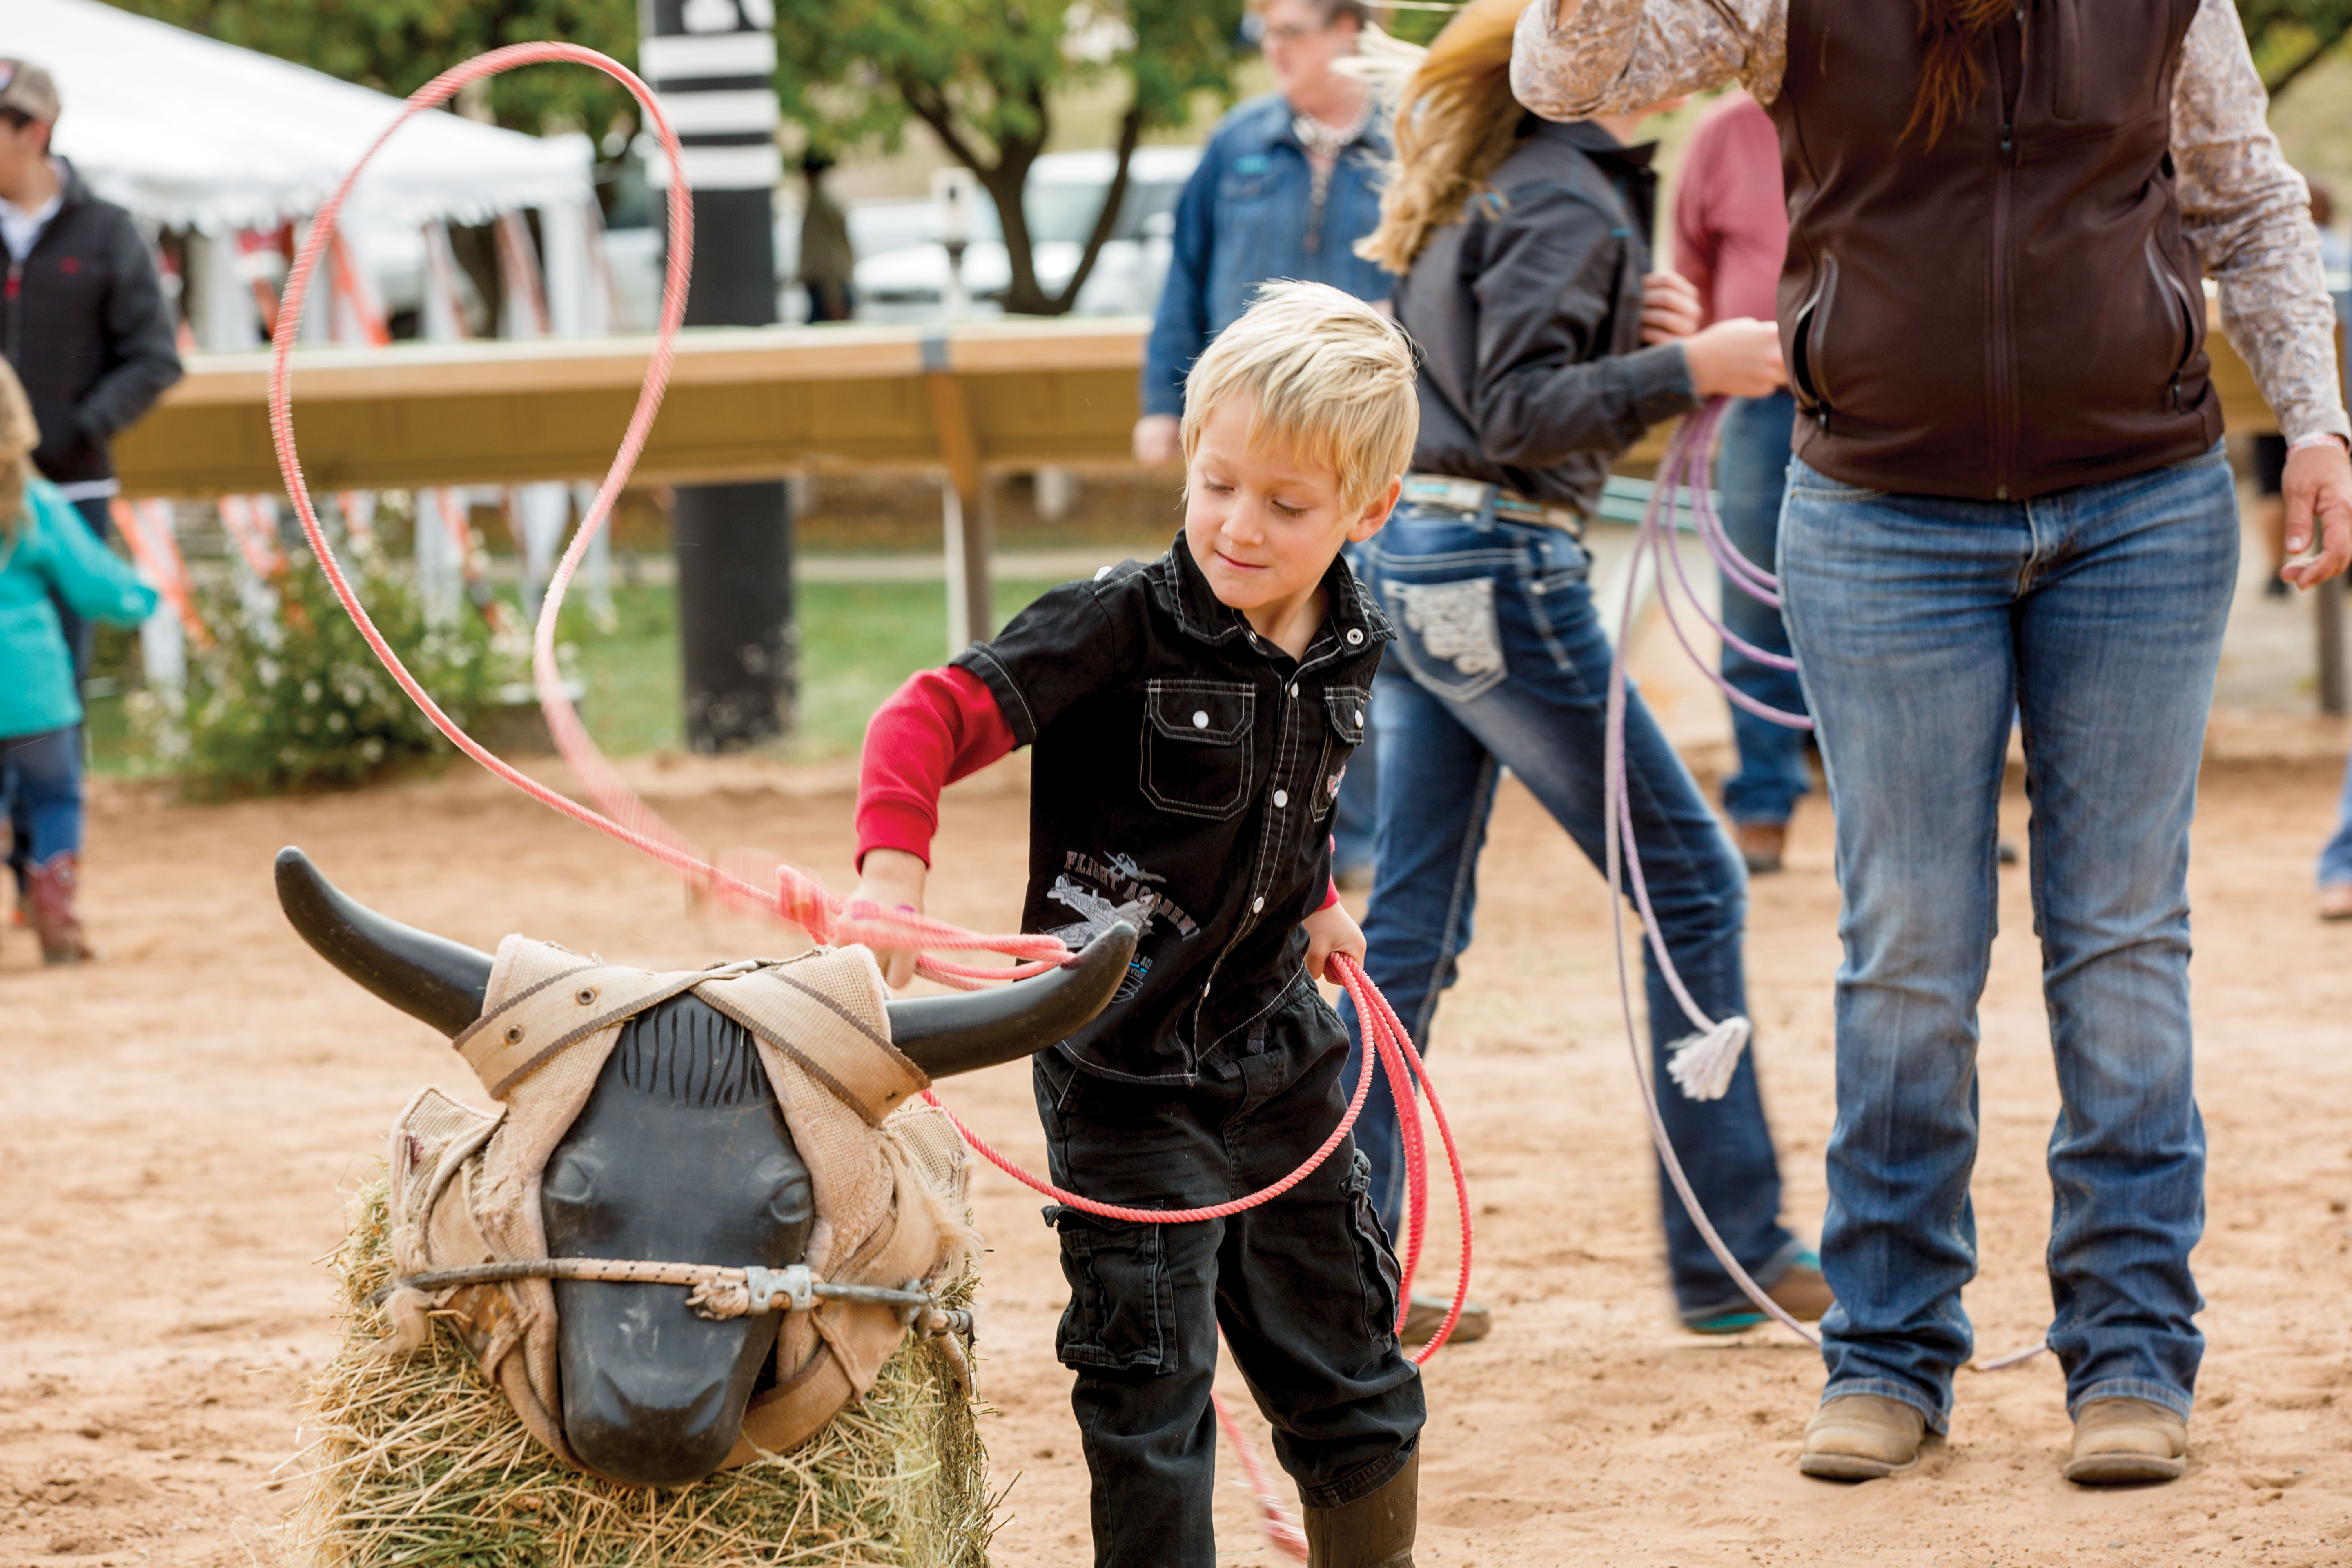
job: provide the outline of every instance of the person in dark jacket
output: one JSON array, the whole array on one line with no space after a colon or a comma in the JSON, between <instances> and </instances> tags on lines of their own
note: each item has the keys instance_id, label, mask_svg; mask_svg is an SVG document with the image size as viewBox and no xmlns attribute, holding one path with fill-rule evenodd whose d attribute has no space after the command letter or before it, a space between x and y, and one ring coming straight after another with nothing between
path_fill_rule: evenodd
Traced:
<instances>
[{"instance_id":1,"label":"person in dark jacket","mask_svg":"<svg viewBox=\"0 0 2352 1568\"><path fill-rule=\"evenodd\" d=\"M1695 409L1705 395L1768 394L1781 379L1771 323L1736 319L1670 342L1697 324L1697 295L1681 278L1649 270L1654 187L1648 148L1623 145L1639 116L1558 127L1528 116L1510 97L1507 72L1518 0L1478 0L1450 22L1406 86L1398 116L1398 163L1366 253L1399 274L1395 310L1420 350L1420 432L1399 510L1367 547L1366 581L1400 632L1377 680L1371 715L1381 773L1367 968L1424 1053L1439 1000L1470 940L1477 859L1502 769L1508 767L1598 866L1603 861L1603 731L1611 650L1593 602L1580 538L1613 459L1654 423ZM1635 695L1626 715L1631 801L1650 893L1679 973L1710 1016L1743 1014L1744 869L1697 786ZM1741 1266L1790 1311L1817 1317L1829 1300L1808 1247L1780 1224L1780 1178L1751 1060L1742 1060L1727 1095L1709 1103L1661 1094L1671 1136L1703 1205ZM1669 1272L1681 1321L1697 1332L1730 1332L1761 1321L1666 1185L1659 1173ZM1402 1166L1391 1100L1373 1095L1357 1124L1382 1217L1394 1232L1401 1219ZM1645 946L1656 1080L1688 1026ZM1361 1029L1346 1008L1361 1071Z\"/></svg>"},{"instance_id":2,"label":"person in dark jacket","mask_svg":"<svg viewBox=\"0 0 2352 1568\"><path fill-rule=\"evenodd\" d=\"M2293 584L2313 587L2352 560L2352 440L2334 355L2334 322L2304 184L2283 162L2237 8L2227 0L1538 0L1520 20L1513 82L1526 104L1569 121L1738 79L1776 124L1791 224L1778 312L1800 417L1780 528L1780 593L1825 765L1835 823L1845 958L1836 979L1837 1110L1822 1251L1839 1304L1822 1323L1827 1380L1799 1466L1806 1474L1859 1481L1906 1469L1950 1419L1956 1373L1976 1352L1962 1295L1979 1258L1969 1189L1978 1145L1978 1015L1998 912L1997 838L2012 713L2023 731L2035 920L2061 1110L2047 1151L2054 1203L2047 1261L2074 1442L2063 1473L2076 1483L2156 1482L2182 1475L2202 1339L2190 1257L2203 1229L2206 1141L2194 1094L2187 871L2199 763L2239 561L2240 519L2206 355L2203 272L2289 447L2283 479Z\"/></svg>"},{"instance_id":3,"label":"person in dark jacket","mask_svg":"<svg viewBox=\"0 0 2352 1568\"><path fill-rule=\"evenodd\" d=\"M24 386L41 434L33 466L72 505L97 541L108 540L110 504L118 489L109 451L110 438L139 418L182 374L172 321L152 260L128 212L96 197L50 145L61 104L48 71L22 60L0 58L0 263L5 267L5 294L0 294L0 353ZM87 668L90 630L73 605L58 594L52 598L78 686ZM12 864L22 900L26 895L32 826L21 795L11 811Z\"/></svg>"}]
</instances>

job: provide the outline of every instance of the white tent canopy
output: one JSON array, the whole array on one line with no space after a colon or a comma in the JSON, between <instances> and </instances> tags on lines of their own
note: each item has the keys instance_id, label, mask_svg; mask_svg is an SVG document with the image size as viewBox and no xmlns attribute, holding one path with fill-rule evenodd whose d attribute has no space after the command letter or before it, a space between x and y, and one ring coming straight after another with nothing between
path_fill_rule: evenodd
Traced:
<instances>
[{"instance_id":1,"label":"white tent canopy","mask_svg":"<svg viewBox=\"0 0 2352 1568\"><path fill-rule=\"evenodd\" d=\"M62 105L54 144L98 194L152 221L217 233L235 228L270 228L313 212L402 107L399 100L291 63L128 13L94 0L0 0L0 52L41 64L55 75ZM540 139L437 112L419 116L377 155L352 198L352 208L372 223L410 225L436 217L479 223L500 210L583 203L593 199L590 142L581 135Z\"/></svg>"}]
</instances>

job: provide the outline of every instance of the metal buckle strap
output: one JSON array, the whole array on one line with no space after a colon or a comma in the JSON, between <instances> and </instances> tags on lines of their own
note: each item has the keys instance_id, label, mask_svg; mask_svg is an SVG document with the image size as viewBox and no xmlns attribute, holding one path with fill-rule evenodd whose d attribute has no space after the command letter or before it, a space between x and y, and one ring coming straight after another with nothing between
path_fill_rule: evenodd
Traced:
<instances>
[{"instance_id":1,"label":"metal buckle strap","mask_svg":"<svg viewBox=\"0 0 2352 1568\"><path fill-rule=\"evenodd\" d=\"M1581 541L1584 517L1574 508L1536 501L1489 482L1430 473L1409 473L1402 483L1402 500L1440 506L1475 516L1487 510L1490 500L1494 516L1501 520L1530 523L1559 530Z\"/></svg>"}]
</instances>

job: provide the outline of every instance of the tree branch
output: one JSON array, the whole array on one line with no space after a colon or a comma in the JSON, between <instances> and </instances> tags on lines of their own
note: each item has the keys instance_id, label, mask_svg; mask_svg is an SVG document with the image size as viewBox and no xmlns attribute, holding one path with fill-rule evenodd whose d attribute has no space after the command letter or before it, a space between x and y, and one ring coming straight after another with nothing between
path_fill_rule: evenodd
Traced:
<instances>
[{"instance_id":1,"label":"tree branch","mask_svg":"<svg viewBox=\"0 0 2352 1568\"><path fill-rule=\"evenodd\" d=\"M1077 266L1063 290L1050 300L1045 314L1061 315L1072 310L1098 258L1103 247L1113 235L1129 182L1131 159L1139 140L1144 114L1139 92L1121 119L1114 174Z\"/></svg>"}]
</instances>

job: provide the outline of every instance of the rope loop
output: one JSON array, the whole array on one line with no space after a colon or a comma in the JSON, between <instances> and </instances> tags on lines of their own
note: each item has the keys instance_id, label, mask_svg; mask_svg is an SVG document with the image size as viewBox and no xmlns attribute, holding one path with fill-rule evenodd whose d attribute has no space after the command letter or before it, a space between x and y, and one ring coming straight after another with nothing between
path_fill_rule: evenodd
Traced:
<instances>
[{"instance_id":1,"label":"rope loop","mask_svg":"<svg viewBox=\"0 0 2352 1568\"><path fill-rule=\"evenodd\" d=\"M765 875L740 875L709 862L641 799L593 744L564 689L554 647L560 613L569 584L641 456L673 371L693 253L692 202L679 141L656 93L625 65L582 46L547 41L499 47L441 74L413 94L317 211L288 279L272 339L268 416L281 474L313 556L363 640L407 696L457 751L528 796L666 865L695 891L731 908L768 913L825 943L917 949L919 974L961 990L1043 973L1070 956L1067 946L1050 935L978 933L910 911L837 900L812 877L780 863ZM670 171L668 251L660 316L645 381L623 441L572 540L552 570L533 637L533 682L559 752L583 782L594 806L573 800L492 753L455 723L404 666L371 617L326 539L300 466L291 413L292 353L312 277L332 245L342 206L367 164L407 121L445 103L468 84L520 66L562 62L601 69L628 89L657 139ZM1398 1105L1409 1171L1411 1235L1400 1293L1400 1328L1425 1229L1426 1152L1412 1091L1418 1079L1453 1166L1462 1247L1455 1294L1441 1330L1412 1359L1424 1364L1451 1336L1465 1303L1472 1251L1471 1214L1458 1152L1437 1096L1402 1024L1355 961L1341 954L1331 963L1351 997ZM1293 1173L1260 1192L1224 1204L1187 1210L1143 1210L1099 1203L1053 1186L1011 1163L926 1091L975 1151L1019 1182L1084 1212L1131 1223L1171 1224L1221 1218L1274 1200L1308 1177L1348 1139L1374 1077L1370 1053L1343 1119L1321 1145ZM412 1289L392 1292L397 1338L420 1334L428 1299ZM749 1303L749 1287L729 1288L698 1277L702 1309L722 1313ZM1277 1508L1271 1516L1277 1546L1301 1553L1304 1540ZM953 963L940 952L992 952L1015 960L1011 967ZM1257 1461L1220 1402L1219 1415L1268 1498ZM969 1369L956 1354L959 1375L969 1388Z\"/></svg>"}]
</instances>

